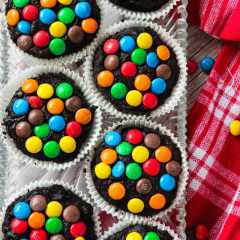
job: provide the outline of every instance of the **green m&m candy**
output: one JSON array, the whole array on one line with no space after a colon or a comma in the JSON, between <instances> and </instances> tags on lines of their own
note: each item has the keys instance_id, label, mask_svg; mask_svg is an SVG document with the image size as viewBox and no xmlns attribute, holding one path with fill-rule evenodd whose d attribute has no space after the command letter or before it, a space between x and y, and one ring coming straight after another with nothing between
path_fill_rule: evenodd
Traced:
<instances>
[{"instance_id":1,"label":"green m&m candy","mask_svg":"<svg viewBox=\"0 0 240 240\"><path fill-rule=\"evenodd\" d=\"M70 8L62 8L58 13L58 18L62 23L67 24L68 24L74 21L75 15L74 11Z\"/></svg>"},{"instance_id":2,"label":"green m&m candy","mask_svg":"<svg viewBox=\"0 0 240 240\"><path fill-rule=\"evenodd\" d=\"M119 144L116 148L117 153L121 155L125 156L130 154L132 150L131 144L127 142L123 142Z\"/></svg>"},{"instance_id":3,"label":"green m&m candy","mask_svg":"<svg viewBox=\"0 0 240 240\"><path fill-rule=\"evenodd\" d=\"M49 45L49 48L52 54L56 55L59 56L57 55L61 55L65 52L66 48L66 45L64 41L65 40L63 40L59 38L55 38L52 40L51 41Z\"/></svg>"},{"instance_id":4,"label":"green m&m candy","mask_svg":"<svg viewBox=\"0 0 240 240\"><path fill-rule=\"evenodd\" d=\"M157 236L159 235L154 232L149 232L145 235L144 240L160 240L159 236Z\"/></svg>"},{"instance_id":5,"label":"green m&m candy","mask_svg":"<svg viewBox=\"0 0 240 240\"><path fill-rule=\"evenodd\" d=\"M145 50L143 49L137 48L139 49L136 49L132 52L131 57L132 62L136 64L137 65L143 65L146 61L147 54Z\"/></svg>"},{"instance_id":6,"label":"green m&m candy","mask_svg":"<svg viewBox=\"0 0 240 240\"><path fill-rule=\"evenodd\" d=\"M140 178L142 174L142 170L141 166L136 163L131 163L127 165L126 170L126 176L131 180L136 180Z\"/></svg>"},{"instance_id":7,"label":"green m&m candy","mask_svg":"<svg viewBox=\"0 0 240 240\"><path fill-rule=\"evenodd\" d=\"M35 126L34 129L34 133L36 136L40 138L44 138L48 136L50 132L50 128L48 124L46 123L44 123L38 126Z\"/></svg>"},{"instance_id":8,"label":"green m&m candy","mask_svg":"<svg viewBox=\"0 0 240 240\"><path fill-rule=\"evenodd\" d=\"M114 98L119 99L121 99L125 97L127 93L127 86L125 84L121 83L115 83L111 88L111 94Z\"/></svg>"},{"instance_id":9,"label":"green m&m candy","mask_svg":"<svg viewBox=\"0 0 240 240\"><path fill-rule=\"evenodd\" d=\"M14 5L19 8L22 8L26 6L29 2L29 0L13 0Z\"/></svg>"},{"instance_id":10,"label":"green m&m candy","mask_svg":"<svg viewBox=\"0 0 240 240\"><path fill-rule=\"evenodd\" d=\"M59 218L55 217L52 217L48 219L45 225L47 231L51 234L57 234L61 231L63 226L62 222Z\"/></svg>"},{"instance_id":11,"label":"green m&m candy","mask_svg":"<svg viewBox=\"0 0 240 240\"><path fill-rule=\"evenodd\" d=\"M56 89L56 93L58 97L62 99L66 99L70 97L72 95L73 91L73 90L72 86L68 83L62 83L58 85Z\"/></svg>"},{"instance_id":12,"label":"green m&m candy","mask_svg":"<svg viewBox=\"0 0 240 240\"><path fill-rule=\"evenodd\" d=\"M54 141L50 141L48 142L44 145L43 150L44 154L49 158L53 158L57 157L60 153L60 147L58 143Z\"/></svg>"}]
</instances>

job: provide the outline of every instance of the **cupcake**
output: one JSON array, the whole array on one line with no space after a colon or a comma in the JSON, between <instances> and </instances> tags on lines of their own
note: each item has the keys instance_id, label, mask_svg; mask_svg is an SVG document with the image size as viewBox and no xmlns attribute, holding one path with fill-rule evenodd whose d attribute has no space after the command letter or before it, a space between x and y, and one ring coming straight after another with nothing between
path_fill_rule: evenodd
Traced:
<instances>
[{"instance_id":1,"label":"cupcake","mask_svg":"<svg viewBox=\"0 0 240 240\"><path fill-rule=\"evenodd\" d=\"M128 219L136 216L136 218L147 217L158 217L175 207L186 185L187 168L186 157L184 152L175 138L165 128L157 127L156 125L146 122L134 124L134 120L126 120L126 121L105 132L104 136L97 144L96 149L92 155L87 166L87 180L88 188L97 206L118 217L124 219Z\"/></svg>"},{"instance_id":2,"label":"cupcake","mask_svg":"<svg viewBox=\"0 0 240 240\"><path fill-rule=\"evenodd\" d=\"M95 0L77 1L79 0L38 0L8 0L5 7L6 21L9 35L14 45L18 47L22 53L25 52L36 59L57 59L61 58L60 61L64 62L71 59L71 57L75 57L75 59L87 50L94 38L96 38L101 22L101 15L100 10ZM70 58L66 58L66 56L71 56Z\"/></svg>"},{"instance_id":3,"label":"cupcake","mask_svg":"<svg viewBox=\"0 0 240 240\"><path fill-rule=\"evenodd\" d=\"M51 166L60 169L68 167L80 160L86 155L89 147L97 136L96 129L100 130L101 120L99 117L99 109L97 112L95 107L90 105L88 102L90 95L86 88L87 88L77 76L69 71L59 71L58 69L42 67L43 68L34 68L27 71L23 75L17 82L11 81L2 92L3 105L1 110L3 125L2 127L7 134L6 138L8 147L17 154L21 152L20 157L23 161L47 167ZM4 98L4 93L10 88L14 96L8 96Z\"/></svg>"},{"instance_id":4,"label":"cupcake","mask_svg":"<svg viewBox=\"0 0 240 240\"><path fill-rule=\"evenodd\" d=\"M99 235L98 229L99 231L98 219L94 210L88 199L80 192L66 184L55 182L57 183L52 183L42 182L36 182L20 190L8 204L5 211L2 213L1 220L2 226L1 239L7 240L14 239L19 239L64 240L73 240L78 238L88 240L97 240Z\"/></svg>"},{"instance_id":5,"label":"cupcake","mask_svg":"<svg viewBox=\"0 0 240 240\"><path fill-rule=\"evenodd\" d=\"M186 84L186 63L183 52L177 42L170 37L161 27L155 24L144 22L128 21L113 26L106 34L101 36L101 40L95 46L87 60L84 70L85 80L92 84L97 99L98 105L100 105L107 111L120 114L145 115L157 115L162 114L171 110L177 105Z\"/></svg>"}]
</instances>

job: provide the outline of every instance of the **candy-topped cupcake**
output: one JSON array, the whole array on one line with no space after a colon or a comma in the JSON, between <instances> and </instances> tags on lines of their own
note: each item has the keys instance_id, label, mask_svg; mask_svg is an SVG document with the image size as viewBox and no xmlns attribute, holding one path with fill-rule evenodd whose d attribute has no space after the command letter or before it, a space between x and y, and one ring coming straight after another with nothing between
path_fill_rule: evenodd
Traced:
<instances>
[{"instance_id":1,"label":"candy-topped cupcake","mask_svg":"<svg viewBox=\"0 0 240 240\"><path fill-rule=\"evenodd\" d=\"M95 0L77 1L79 0L9 0L6 4L6 16L9 33L12 40L22 51L41 59L53 59L79 52L88 46L96 36L100 23L100 10L97 5Z\"/></svg>"}]
</instances>

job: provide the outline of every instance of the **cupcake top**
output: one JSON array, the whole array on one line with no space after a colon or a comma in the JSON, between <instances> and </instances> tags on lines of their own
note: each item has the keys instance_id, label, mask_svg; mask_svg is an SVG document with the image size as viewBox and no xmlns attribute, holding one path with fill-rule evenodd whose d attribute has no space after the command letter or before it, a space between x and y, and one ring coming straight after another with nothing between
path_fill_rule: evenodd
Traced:
<instances>
[{"instance_id":1,"label":"cupcake top","mask_svg":"<svg viewBox=\"0 0 240 240\"><path fill-rule=\"evenodd\" d=\"M12 98L6 109L7 115L4 119L4 124L6 127L7 133L13 140L17 148L27 155L33 158L44 161L53 161L59 163L69 162L76 158L77 154L81 151L81 146L87 138L91 130L93 122L95 107L90 107L83 96L79 87L75 87L75 82L71 79L62 74L49 73L45 73L36 77L26 80L16 92Z\"/></svg>"},{"instance_id":2,"label":"cupcake top","mask_svg":"<svg viewBox=\"0 0 240 240\"><path fill-rule=\"evenodd\" d=\"M91 205L84 201L69 190L67 192L61 185L54 185L50 187L37 188L18 198L12 203L7 208L2 228L5 240L15 239L46 240L48 239L53 240L74 240L78 238L87 240L96 240L97 238L94 228L94 223L92 219L93 209Z\"/></svg>"},{"instance_id":3,"label":"cupcake top","mask_svg":"<svg viewBox=\"0 0 240 240\"><path fill-rule=\"evenodd\" d=\"M121 210L142 216L150 216L155 215L171 206L172 203L176 196L178 188L179 175L181 171L181 166L182 162L181 153L175 143L173 143L170 137L166 135L149 128L141 126L118 126L115 130L108 133L105 137L105 139L96 150L91 165L91 171L93 182L99 194L109 203L116 207L116 211Z\"/></svg>"},{"instance_id":4,"label":"cupcake top","mask_svg":"<svg viewBox=\"0 0 240 240\"><path fill-rule=\"evenodd\" d=\"M114 239L123 240L171 240L174 238L166 231L159 230L156 226L151 226L140 224L134 224L136 225L131 225L128 227L119 232L116 233L108 237L107 240L116 240Z\"/></svg>"},{"instance_id":5,"label":"cupcake top","mask_svg":"<svg viewBox=\"0 0 240 240\"><path fill-rule=\"evenodd\" d=\"M100 10L97 5L95 0L77 1L79 0L9 0L6 4L6 15L10 36L14 43L22 50L38 58L45 59L51 59L77 52L89 45L96 36L100 22Z\"/></svg>"},{"instance_id":6,"label":"cupcake top","mask_svg":"<svg viewBox=\"0 0 240 240\"><path fill-rule=\"evenodd\" d=\"M106 100L111 102L116 109L124 113L137 115L148 114L153 110L164 104L168 97L170 97L173 89L178 81L180 70L176 56L172 48L166 44L154 30L149 27L131 27L123 30L107 38L100 47L96 50L93 65L93 72L94 82L99 91L102 93Z\"/></svg>"}]
</instances>

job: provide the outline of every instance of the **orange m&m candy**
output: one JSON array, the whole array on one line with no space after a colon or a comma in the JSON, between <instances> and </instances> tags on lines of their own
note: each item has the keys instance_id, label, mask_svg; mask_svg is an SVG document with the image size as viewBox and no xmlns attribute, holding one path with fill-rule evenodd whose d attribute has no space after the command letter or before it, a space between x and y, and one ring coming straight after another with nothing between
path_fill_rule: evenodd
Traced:
<instances>
[{"instance_id":1,"label":"orange m&m candy","mask_svg":"<svg viewBox=\"0 0 240 240\"><path fill-rule=\"evenodd\" d=\"M75 120L79 123L84 125L90 122L92 118L92 114L91 113L88 109L84 108L82 108L78 110L75 115Z\"/></svg>"},{"instance_id":2,"label":"orange m&m candy","mask_svg":"<svg viewBox=\"0 0 240 240\"><path fill-rule=\"evenodd\" d=\"M83 20L81 25L83 30L85 30L83 31L89 34L92 34L96 32L98 28L98 24L95 19L91 18L88 18Z\"/></svg>"},{"instance_id":3,"label":"orange m&m candy","mask_svg":"<svg viewBox=\"0 0 240 240\"><path fill-rule=\"evenodd\" d=\"M168 48L164 45L161 45L157 47L157 54L159 58L163 61L165 61L169 59L170 57L170 52Z\"/></svg>"},{"instance_id":4,"label":"orange m&m candy","mask_svg":"<svg viewBox=\"0 0 240 240\"><path fill-rule=\"evenodd\" d=\"M102 87L108 87L112 85L114 80L114 75L112 74L113 73L107 70L103 70L105 71L100 72L97 77L98 84Z\"/></svg>"},{"instance_id":5,"label":"orange m&m candy","mask_svg":"<svg viewBox=\"0 0 240 240\"><path fill-rule=\"evenodd\" d=\"M64 105L63 101L58 98L54 98L52 99L47 103L47 107L48 111L52 114L59 114L63 111L64 107Z\"/></svg>"},{"instance_id":6,"label":"orange m&m candy","mask_svg":"<svg viewBox=\"0 0 240 240\"><path fill-rule=\"evenodd\" d=\"M100 157L102 161L103 162L107 164L113 164L117 159L117 154L115 150L109 148L104 150L103 150Z\"/></svg>"},{"instance_id":7,"label":"orange m&m candy","mask_svg":"<svg viewBox=\"0 0 240 240\"><path fill-rule=\"evenodd\" d=\"M57 4L57 0L40 0L40 2L42 6L42 7L47 8L52 8Z\"/></svg>"},{"instance_id":8,"label":"orange m&m candy","mask_svg":"<svg viewBox=\"0 0 240 240\"><path fill-rule=\"evenodd\" d=\"M151 85L151 81L149 77L147 75L143 74L139 75L135 78L135 80L134 84L136 89L140 91L145 91L149 89Z\"/></svg>"},{"instance_id":9,"label":"orange m&m candy","mask_svg":"<svg viewBox=\"0 0 240 240\"><path fill-rule=\"evenodd\" d=\"M156 210L158 210L164 207L166 203L166 198L164 197L165 196L159 193L158 193L154 195L150 198L149 203L150 207Z\"/></svg>"},{"instance_id":10,"label":"orange m&m candy","mask_svg":"<svg viewBox=\"0 0 240 240\"><path fill-rule=\"evenodd\" d=\"M125 188L121 183L117 182L116 183L112 183L109 187L108 192L110 197L115 200L119 200L123 198L125 195Z\"/></svg>"},{"instance_id":11,"label":"orange m&m candy","mask_svg":"<svg viewBox=\"0 0 240 240\"><path fill-rule=\"evenodd\" d=\"M31 228L35 229L39 229L43 227L45 223L45 216L41 213L37 212L33 212L29 217L28 219L28 223Z\"/></svg>"},{"instance_id":12,"label":"orange m&m candy","mask_svg":"<svg viewBox=\"0 0 240 240\"><path fill-rule=\"evenodd\" d=\"M7 21L10 26L14 26L18 23L20 18L19 13L17 10L13 9L12 9L8 11L7 16Z\"/></svg>"},{"instance_id":13,"label":"orange m&m candy","mask_svg":"<svg viewBox=\"0 0 240 240\"><path fill-rule=\"evenodd\" d=\"M29 79L25 81L22 85L22 91L28 94L34 93L38 88L38 82L36 80L32 79Z\"/></svg>"},{"instance_id":14,"label":"orange m&m candy","mask_svg":"<svg viewBox=\"0 0 240 240\"><path fill-rule=\"evenodd\" d=\"M155 150L155 158L160 162L165 163L169 161L172 157L172 155L171 151L168 147L164 146L163 146L159 147L159 148Z\"/></svg>"}]
</instances>

